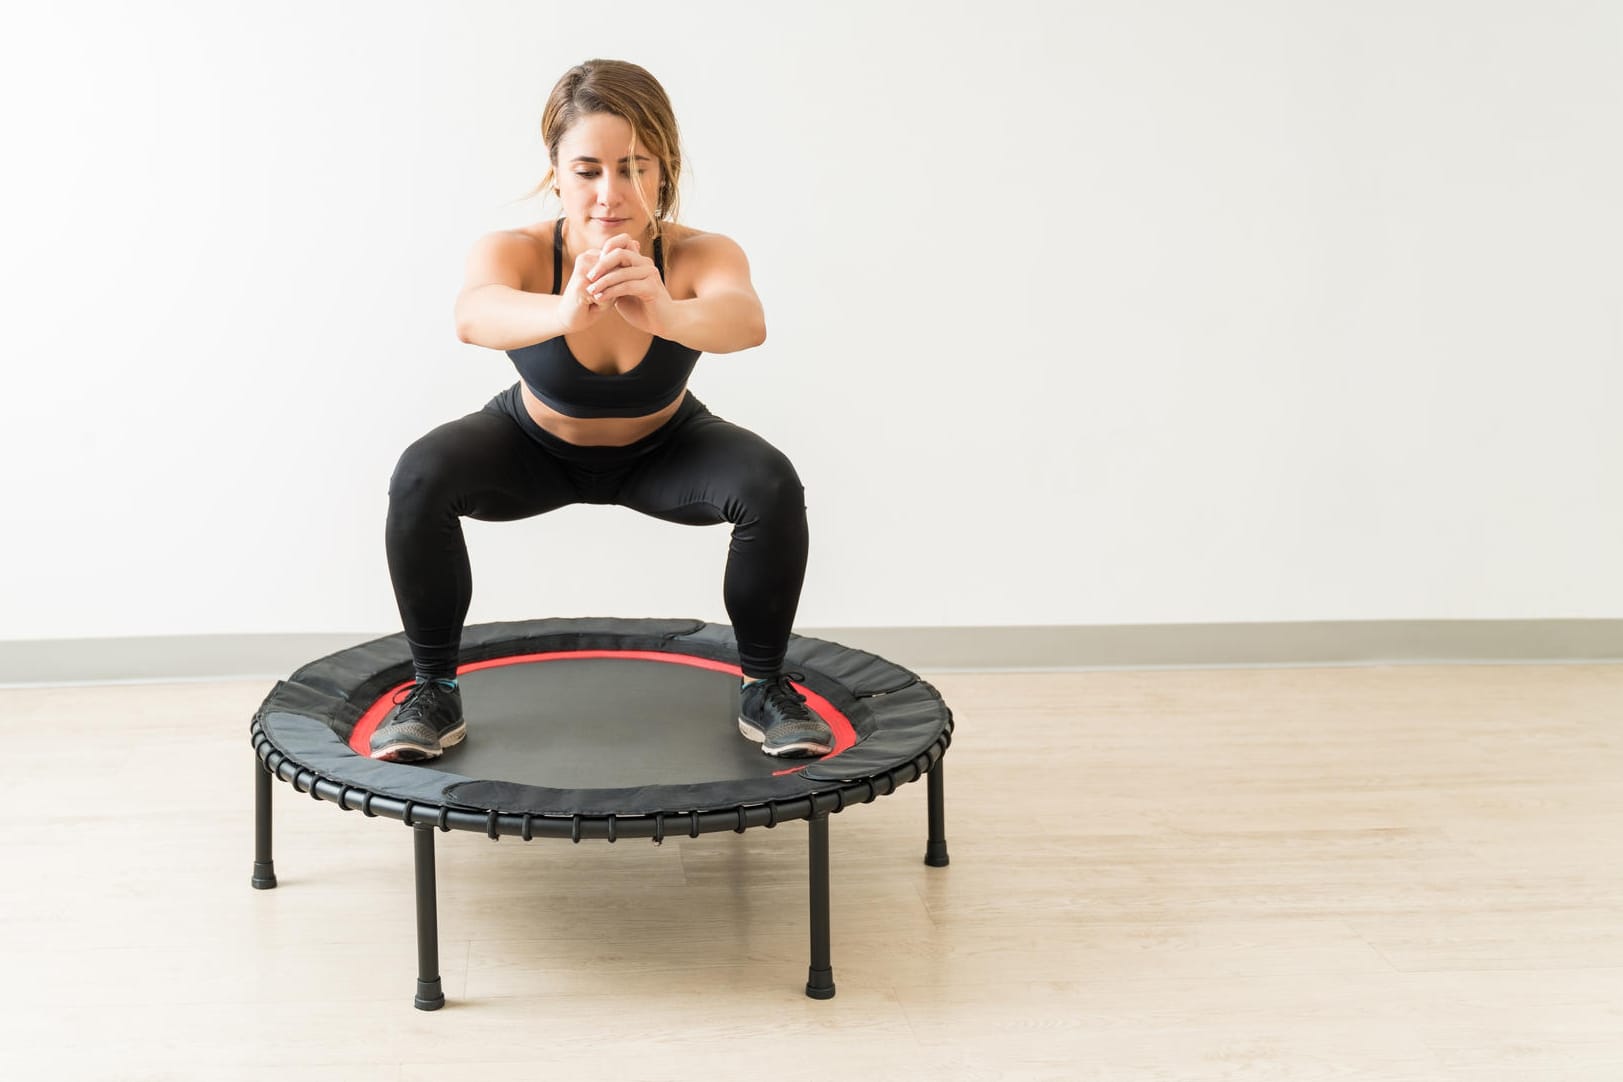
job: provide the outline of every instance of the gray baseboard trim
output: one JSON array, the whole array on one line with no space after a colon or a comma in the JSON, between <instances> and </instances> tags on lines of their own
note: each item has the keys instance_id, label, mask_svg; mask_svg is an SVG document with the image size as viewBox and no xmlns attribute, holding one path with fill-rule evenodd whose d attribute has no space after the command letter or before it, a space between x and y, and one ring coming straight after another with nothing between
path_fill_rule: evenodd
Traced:
<instances>
[{"instance_id":1,"label":"gray baseboard trim","mask_svg":"<svg viewBox=\"0 0 1623 1082\"><path fill-rule=\"evenodd\" d=\"M1623 661L1623 620L1369 621L953 628L871 628L834 631L824 636L877 653L916 670L1070 670L1160 668L1268 667L1395 664L1558 663Z\"/></svg>"},{"instance_id":2,"label":"gray baseboard trim","mask_svg":"<svg viewBox=\"0 0 1623 1082\"><path fill-rule=\"evenodd\" d=\"M1274 623L1054 626L805 628L802 633L867 650L919 671L1064 670L1139 668L1283 667L1338 665L1623 662L1623 619L1560 619L1556 620L1348 621ZM252 634L0 641L0 686L279 677L311 660L389 632L343 634Z\"/></svg>"},{"instance_id":3,"label":"gray baseboard trim","mask_svg":"<svg viewBox=\"0 0 1623 1082\"><path fill-rule=\"evenodd\" d=\"M283 677L306 662L386 634L329 634L235 634L0 641L0 686L127 682L161 682L210 679Z\"/></svg>"}]
</instances>

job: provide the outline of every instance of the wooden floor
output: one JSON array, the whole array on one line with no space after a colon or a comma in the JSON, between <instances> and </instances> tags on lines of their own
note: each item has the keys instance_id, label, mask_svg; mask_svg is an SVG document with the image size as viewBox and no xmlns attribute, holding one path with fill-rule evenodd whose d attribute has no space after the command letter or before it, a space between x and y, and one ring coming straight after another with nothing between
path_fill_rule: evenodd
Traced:
<instances>
[{"instance_id":1,"label":"wooden floor","mask_svg":"<svg viewBox=\"0 0 1623 1082\"><path fill-rule=\"evenodd\" d=\"M0 897L6 980L0 996L0 1078L229 1080L796 1079L1334 1080L1524 1082L1623 1080L1623 666L1502 666L936 675L959 724L945 767L950 868L926 868L923 784L832 818L834 1000L806 999L805 824L666 843L497 842L461 833L439 836L442 972L449 1005L435 1014L412 1009L415 954L410 832L394 820L368 820L276 785L278 890L252 891L252 784L248 721L270 682L0 690L8 792Z\"/></svg>"}]
</instances>

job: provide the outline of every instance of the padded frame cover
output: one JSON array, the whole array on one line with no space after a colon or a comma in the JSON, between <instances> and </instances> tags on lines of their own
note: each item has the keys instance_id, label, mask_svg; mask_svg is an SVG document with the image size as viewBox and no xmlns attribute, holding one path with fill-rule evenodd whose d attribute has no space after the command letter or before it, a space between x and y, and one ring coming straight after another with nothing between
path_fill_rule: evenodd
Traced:
<instances>
[{"instance_id":1,"label":"padded frame cover","mask_svg":"<svg viewBox=\"0 0 1623 1082\"><path fill-rule=\"evenodd\" d=\"M816 638L791 636L784 669L804 673L804 686L825 698L849 720L858 742L845 750L777 775L717 782L611 788L562 789L466 777L428 765L379 762L353 752L347 741L368 707L389 690L413 678L409 648L403 633L354 646L305 665L277 684L256 713L251 732L261 760L292 763L295 778L302 770L337 787L348 807L369 795L420 807L501 816L581 817L678 816L798 801L865 782L869 794L891 792L898 780L913 780L946 749L952 727L951 713L935 688L910 671L872 654ZM667 652L735 664L736 650L731 627L692 620L587 618L478 624L465 627L460 660L464 665L523 654L594 650Z\"/></svg>"}]
</instances>

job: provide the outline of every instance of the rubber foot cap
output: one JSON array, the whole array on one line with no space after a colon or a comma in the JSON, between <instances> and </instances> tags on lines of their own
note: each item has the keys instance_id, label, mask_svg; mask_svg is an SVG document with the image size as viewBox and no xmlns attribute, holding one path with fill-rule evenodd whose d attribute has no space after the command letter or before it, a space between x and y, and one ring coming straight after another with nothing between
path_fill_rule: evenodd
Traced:
<instances>
[{"instance_id":1,"label":"rubber foot cap","mask_svg":"<svg viewBox=\"0 0 1623 1082\"><path fill-rule=\"evenodd\" d=\"M253 889L272 889L277 886L277 882L272 861L261 862L255 861L251 883Z\"/></svg>"},{"instance_id":2,"label":"rubber foot cap","mask_svg":"<svg viewBox=\"0 0 1623 1082\"><path fill-rule=\"evenodd\" d=\"M414 1005L417 1009L427 1011L437 1010L443 1007L445 1003L445 998L442 992L441 982L438 977L430 981L426 982L419 979L417 983L417 990L414 1000Z\"/></svg>"},{"instance_id":3,"label":"rubber foot cap","mask_svg":"<svg viewBox=\"0 0 1623 1082\"><path fill-rule=\"evenodd\" d=\"M835 995L835 986L833 981L831 969L823 970L809 969L806 990L806 995L811 998L821 1000L832 999Z\"/></svg>"},{"instance_id":4,"label":"rubber foot cap","mask_svg":"<svg viewBox=\"0 0 1623 1082\"><path fill-rule=\"evenodd\" d=\"M924 862L927 866L936 867L943 867L949 865L949 859L945 841L939 842L927 842L927 849Z\"/></svg>"}]
</instances>

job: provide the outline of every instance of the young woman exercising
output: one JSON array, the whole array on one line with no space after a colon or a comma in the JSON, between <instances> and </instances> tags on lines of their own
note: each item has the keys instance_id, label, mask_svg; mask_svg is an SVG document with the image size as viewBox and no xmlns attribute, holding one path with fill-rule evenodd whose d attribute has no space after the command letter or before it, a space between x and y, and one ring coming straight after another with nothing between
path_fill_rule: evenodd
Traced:
<instances>
[{"instance_id":1,"label":"young woman exercising","mask_svg":"<svg viewBox=\"0 0 1623 1082\"><path fill-rule=\"evenodd\" d=\"M553 88L541 120L551 166L537 191L550 185L563 206L557 220L488 235L474 244L454 313L460 340L508 352L521 379L477 411L435 428L405 449L390 481L386 542L389 571L416 672L393 717L371 740L373 757L397 762L431 759L467 735L456 677L461 634L473 588L460 518L512 521L576 503L618 504L667 521L694 525L733 524L722 595L735 632L744 681L739 729L772 756L822 755L832 749L832 734L793 688L782 666L804 576L808 538L802 485L788 458L757 435L715 416L685 388L699 354L737 352L762 343L766 325L742 249L730 239L675 222L682 156L675 119L664 89L645 69L624 61L593 60L569 70Z\"/></svg>"}]
</instances>

